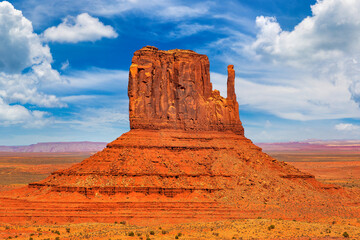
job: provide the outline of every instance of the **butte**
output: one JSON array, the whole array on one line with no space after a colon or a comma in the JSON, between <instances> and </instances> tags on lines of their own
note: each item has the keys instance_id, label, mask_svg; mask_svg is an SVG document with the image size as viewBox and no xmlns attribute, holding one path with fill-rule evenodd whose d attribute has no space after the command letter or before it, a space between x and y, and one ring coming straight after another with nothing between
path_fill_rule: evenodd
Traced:
<instances>
[{"instance_id":1,"label":"butte","mask_svg":"<svg viewBox=\"0 0 360 240\"><path fill-rule=\"evenodd\" d=\"M244 136L244 129L239 117L239 107L235 93L235 73L232 65L228 65L227 98L222 97L218 91L211 88L208 57L189 50L177 50L161 51L154 47L147 46L135 52L130 67L128 88L130 131L108 144L106 148L81 162L67 169L54 172L47 178L39 182L32 183L23 189L12 191L7 198L0 198L0 202L5 206L1 209L0 220L18 221L74 222L97 221L113 222L123 220L146 224L160 222L183 222L187 221L266 217L309 220L340 215L350 217L359 216L359 210L344 208L344 204L353 203L355 192L335 186L321 184L312 175L304 173L286 163L278 161L265 153Z\"/></svg>"}]
</instances>

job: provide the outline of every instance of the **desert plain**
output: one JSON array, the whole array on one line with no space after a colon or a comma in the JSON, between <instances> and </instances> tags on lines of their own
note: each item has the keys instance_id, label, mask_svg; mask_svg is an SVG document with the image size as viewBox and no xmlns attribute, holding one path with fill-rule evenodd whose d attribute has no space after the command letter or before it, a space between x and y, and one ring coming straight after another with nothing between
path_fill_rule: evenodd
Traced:
<instances>
[{"instance_id":1,"label":"desert plain","mask_svg":"<svg viewBox=\"0 0 360 240\"><path fill-rule=\"evenodd\" d=\"M144 239L307 239L360 239L360 219L342 219L338 217L323 219L317 221L302 221L287 219L266 219L255 215L250 219L237 219L218 221L202 221L177 224L151 224L146 226L133 224L120 218L112 223L47 223L39 223L35 221L20 223L0 223L0 239L7 239ZM268 154L278 159L294 166L300 170L314 175L319 182L334 184L349 188L360 188L360 151L335 151L331 150L313 151L273 151L269 150ZM73 153L32 153L0 152L0 196L5 198L4 191L25 186L30 183L42 180L56 170L67 168L74 164L79 162L93 154L89 152ZM1 211L5 207L1 206Z\"/></svg>"}]
</instances>

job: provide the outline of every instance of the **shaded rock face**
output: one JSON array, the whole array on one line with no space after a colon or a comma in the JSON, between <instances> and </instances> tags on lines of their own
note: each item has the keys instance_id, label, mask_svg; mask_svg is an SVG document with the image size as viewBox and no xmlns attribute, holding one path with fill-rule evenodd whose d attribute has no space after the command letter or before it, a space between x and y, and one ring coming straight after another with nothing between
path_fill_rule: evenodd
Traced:
<instances>
[{"instance_id":1,"label":"shaded rock face","mask_svg":"<svg viewBox=\"0 0 360 240\"><path fill-rule=\"evenodd\" d=\"M235 76L233 65L229 65L228 70L228 96L226 99L220 96L219 90L212 90L212 85L210 81L209 64L208 57L189 50L177 50L161 51L154 47L145 47L140 50L136 51L132 60L132 64L130 68L128 94L130 100L129 105L130 125L131 129L177 129L201 131L201 130L226 131L231 131L240 135L244 135L244 130L240 121L234 86Z\"/></svg>"}]
</instances>

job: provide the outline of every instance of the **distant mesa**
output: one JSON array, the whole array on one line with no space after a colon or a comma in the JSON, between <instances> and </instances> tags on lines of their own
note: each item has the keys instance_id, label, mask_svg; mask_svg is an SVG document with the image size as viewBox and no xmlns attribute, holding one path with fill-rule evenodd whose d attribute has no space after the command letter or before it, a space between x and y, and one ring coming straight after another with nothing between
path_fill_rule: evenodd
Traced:
<instances>
[{"instance_id":1,"label":"distant mesa","mask_svg":"<svg viewBox=\"0 0 360 240\"><path fill-rule=\"evenodd\" d=\"M289 151L297 152L295 151L310 152L340 152L338 151L347 152L353 152L360 151L360 140L309 140L305 141L299 142L294 142L262 143L258 143L259 146L263 148L263 150L267 152L284 151Z\"/></svg>"},{"instance_id":2,"label":"distant mesa","mask_svg":"<svg viewBox=\"0 0 360 240\"><path fill-rule=\"evenodd\" d=\"M227 98L220 96L219 91L213 90L210 80L208 57L189 50L176 49L167 51L148 46L135 52L130 67L128 93L130 126L131 130L110 143L101 151L68 169L56 171L40 182L32 183L26 188L11 194L13 198L26 200L30 209L44 201L39 210L37 221L41 220L43 215L58 222L70 220L63 215L71 215L71 221L105 221L112 222L124 219L137 223L143 221L181 222L195 220L214 220L258 216L297 219L316 219L320 216L332 216L345 212L341 202L352 202L351 196L355 195L337 187L325 185L315 180L313 176L275 159L265 153L244 136L244 130L239 117L238 104L235 93L235 74L233 65L228 65ZM28 219L28 215L19 213L15 207L12 216L0 214L0 219ZM6 199L5 204L9 206L16 206L13 200ZM345 213L349 216L359 215L359 210ZM82 209L81 214L75 209ZM52 205L46 205L50 200Z\"/></svg>"},{"instance_id":3,"label":"distant mesa","mask_svg":"<svg viewBox=\"0 0 360 240\"><path fill-rule=\"evenodd\" d=\"M106 147L107 143L101 142L92 142L85 141L81 142L46 142L33 144L29 145L19 146L0 146L0 152L49 152L53 153L62 152L94 152L99 151Z\"/></svg>"}]
</instances>

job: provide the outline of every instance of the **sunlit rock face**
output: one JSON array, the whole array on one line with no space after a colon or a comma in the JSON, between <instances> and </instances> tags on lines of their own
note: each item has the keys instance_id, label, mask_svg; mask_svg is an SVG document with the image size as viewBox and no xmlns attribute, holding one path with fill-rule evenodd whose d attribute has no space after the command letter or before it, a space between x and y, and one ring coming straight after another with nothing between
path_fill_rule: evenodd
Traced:
<instances>
[{"instance_id":1,"label":"sunlit rock face","mask_svg":"<svg viewBox=\"0 0 360 240\"><path fill-rule=\"evenodd\" d=\"M353 195L338 187L324 185L314 179L312 175L304 173L286 163L278 161L265 153L244 136L244 131L240 121L234 86L235 76L233 65L228 65L227 98L221 97L218 91L212 89L209 74L209 61L207 57L188 50L177 50L161 51L154 47L145 47L135 52L130 68L128 89L131 130L107 145L106 148L81 162L67 169L56 171L40 182L32 183L25 189L14 193L15 198L39 201L46 199L53 202L56 209L48 209L39 203L39 215L50 212L57 222L63 219L63 212L76 211L79 207L77 201L83 201L83 215L71 214L76 221L86 221L90 218L96 221L118 221L118 216L136 223L153 219L150 221L182 222L192 220L214 220L234 218L247 218L257 216L296 219L319 219L319 216L333 216L334 212L342 213L343 206L339 202L351 200L347 197ZM27 218L27 214L16 217ZM353 216L360 213L352 211Z\"/></svg>"},{"instance_id":2,"label":"sunlit rock face","mask_svg":"<svg viewBox=\"0 0 360 240\"><path fill-rule=\"evenodd\" d=\"M135 52L130 69L128 93L130 102L129 108L131 129L177 129L201 131L203 130L222 131L231 131L240 135L244 135L244 131L239 116L238 105L236 98L234 87L235 73L231 64L228 68L228 94L227 98L220 97L219 91L212 89L212 85L210 81L209 62L207 55L202 55L190 50L177 50L161 51L154 47L147 46Z\"/></svg>"}]
</instances>

